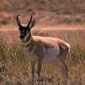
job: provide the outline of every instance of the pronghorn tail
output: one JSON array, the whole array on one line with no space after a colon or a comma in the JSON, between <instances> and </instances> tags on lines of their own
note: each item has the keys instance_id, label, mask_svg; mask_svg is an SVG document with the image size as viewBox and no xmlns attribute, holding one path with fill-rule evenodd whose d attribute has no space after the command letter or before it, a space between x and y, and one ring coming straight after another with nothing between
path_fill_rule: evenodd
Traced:
<instances>
[{"instance_id":1,"label":"pronghorn tail","mask_svg":"<svg viewBox=\"0 0 85 85\"><path fill-rule=\"evenodd\" d=\"M61 50L67 51L67 54L70 50L70 44L65 42L64 43L60 43L59 46Z\"/></svg>"},{"instance_id":2,"label":"pronghorn tail","mask_svg":"<svg viewBox=\"0 0 85 85\"><path fill-rule=\"evenodd\" d=\"M70 45L69 44L65 42L66 43L59 43L60 53L59 57L61 58L64 63L66 58L66 57L68 53L70 50Z\"/></svg>"}]
</instances>

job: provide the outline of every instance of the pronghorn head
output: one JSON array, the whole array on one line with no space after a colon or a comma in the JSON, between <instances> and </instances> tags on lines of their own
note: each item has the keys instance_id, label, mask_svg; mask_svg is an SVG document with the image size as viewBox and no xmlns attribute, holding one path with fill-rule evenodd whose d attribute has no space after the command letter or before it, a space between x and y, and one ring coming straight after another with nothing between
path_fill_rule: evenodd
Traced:
<instances>
[{"instance_id":1,"label":"pronghorn head","mask_svg":"<svg viewBox=\"0 0 85 85\"><path fill-rule=\"evenodd\" d=\"M35 18L34 20L32 14L30 18L30 19L27 25L25 26L22 25L19 20L19 16L18 14L16 20L19 27L20 35L21 40L23 40L27 35L29 40L31 36L31 32L30 31L32 27L33 27L35 23Z\"/></svg>"}]
</instances>

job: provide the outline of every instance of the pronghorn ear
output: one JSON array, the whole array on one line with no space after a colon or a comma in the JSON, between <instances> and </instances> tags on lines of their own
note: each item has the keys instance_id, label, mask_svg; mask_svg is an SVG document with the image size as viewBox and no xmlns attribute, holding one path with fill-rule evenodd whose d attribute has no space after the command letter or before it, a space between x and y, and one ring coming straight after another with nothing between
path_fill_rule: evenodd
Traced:
<instances>
[{"instance_id":1,"label":"pronghorn ear","mask_svg":"<svg viewBox=\"0 0 85 85\"><path fill-rule=\"evenodd\" d=\"M21 15L17 15L16 20L19 27L21 26L21 24L19 20L19 16Z\"/></svg>"}]
</instances>

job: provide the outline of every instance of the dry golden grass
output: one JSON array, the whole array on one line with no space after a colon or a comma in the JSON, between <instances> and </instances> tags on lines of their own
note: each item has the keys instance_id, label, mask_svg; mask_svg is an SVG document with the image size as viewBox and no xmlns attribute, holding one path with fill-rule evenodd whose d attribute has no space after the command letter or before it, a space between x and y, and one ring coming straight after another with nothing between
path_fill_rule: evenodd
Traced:
<instances>
[{"instance_id":1,"label":"dry golden grass","mask_svg":"<svg viewBox=\"0 0 85 85\"><path fill-rule=\"evenodd\" d=\"M37 19L38 17L40 21L38 23L38 28L49 26L49 27L52 26L60 24L68 24L70 27L70 24L74 24L80 25L85 23L85 1L83 0L9 0L9 3L12 4L13 8L13 10L11 10L9 5L5 4L4 1L1 1L0 4L0 27L4 25L7 25L6 28L11 28L7 26L9 26L9 24L14 24L15 26L15 19L12 17L14 17L18 14L26 14L27 17L30 13L31 13L35 12L35 16ZM2 31L4 32L0 32L0 85L31 85L31 67L30 62L25 55L24 48L20 40L19 39L18 33L11 31L5 32L7 31ZM67 57L66 61L69 71L69 77L67 81L67 85L85 85L85 30L77 30L73 31L71 30L67 30L63 29L65 30L57 30L53 31L53 30L48 31L48 29L46 32L38 34L44 36L49 36L58 37L66 41L71 44L71 50ZM52 64L48 65L43 64L43 73L44 79L47 75L48 79L46 81L40 84L39 85L66 85L62 76L62 72L58 65ZM83 28L85 29L85 24ZM38 85L36 81L36 84L34 85ZM37 34L37 32L33 33L36 34ZM13 15L11 14L12 12L13 14ZM60 28L62 28L61 26ZM41 19L42 18L44 19ZM14 30L14 27L13 28ZM37 80L37 77L36 78Z\"/></svg>"},{"instance_id":2,"label":"dry golden grass","mask_svg":"<svg viewBox=\"0 0 85 85\"><path fill-rule=\"evenodd\" d=\"M20 40L19 39L18 33L10 31L6 32L1 32L0 35L0 85L31 85L31 67L30 62L25 55L24 48ZM67 57L66 62L69 69L69 79L67 81L67 85L84 85L85 83L85 42L85 37L84 39L85 34L85 30L81 31L83 30L78 31L80 30L73 31L69 30L68 31L62 30L58 30L56 31L48 31L41 34L43 36L49 36L58 37L64 40L65 40L71 44L71 50ZM45 78L45 75L48 79L44 82L43 81L43 85L66 85L62 76L62 71L59 67L58 65L52 64L43 64L43 70L42 70L44 78ZM37 82L34 84L37 85ZM41 85L40 83L39 85ZM36 78L37 80L37 77Z\"/></svg>"}]
</instances>

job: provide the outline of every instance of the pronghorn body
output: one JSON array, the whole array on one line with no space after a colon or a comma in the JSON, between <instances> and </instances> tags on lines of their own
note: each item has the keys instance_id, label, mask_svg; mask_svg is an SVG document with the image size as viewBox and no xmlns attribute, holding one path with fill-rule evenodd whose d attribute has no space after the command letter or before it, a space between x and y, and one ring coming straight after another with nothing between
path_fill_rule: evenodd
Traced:
<instances>
[{"instance_id":1,"label":"pronghorn body","mask_svg":"<svg viewBox=\"0 0 85 85\"><path fill-rule=\"evenodd\" d=\"M61 51L65 51L66 50L68 52L70 46L69 45L69 44L64 41L57 38L49 37L34 36L32 36L32 41L31 39L30 44L29 46L29 42L24 43L24 44L26 48L26 52L29 59L36 61L37 61L39 56L39 58L43 58L42 61L43 59L43 63L49 63L56 62L56 60L59 56L61 52ZM64 55L62 54L61 54L62 56Z\"/></svg>"},{"instance_id":2,"label":"pronghorn body","mask_svg":"<svg viewBox=\"0 0 85 85\"><path fill-rule=\"evenodd\" d=\"M17 23L19 27L20 35L20 37L26 49L25 51L28 58L29 59L30 59L32 66L32 79L34 80L35 67L35 63L38 62L38 77L41 78L41 73L42 63L46 63L44 62L48 63L56 61L54 62L60 62L60 66L61 66L66 76L68 75L67 72L68 71L67 66L65 63L66 56L68 52L70 49L70 45L66 42L58 38L49 37L33 36L32 35L30 31L33 26L34 26L35 22L35 21L36 20L32 19L32 15L29 22L27 26L22 26L18 18L20 17L18 15L17 18Z\"/></svg>"}]
</instances>

